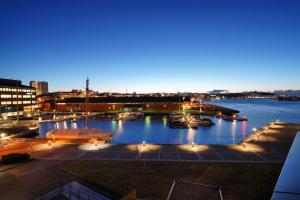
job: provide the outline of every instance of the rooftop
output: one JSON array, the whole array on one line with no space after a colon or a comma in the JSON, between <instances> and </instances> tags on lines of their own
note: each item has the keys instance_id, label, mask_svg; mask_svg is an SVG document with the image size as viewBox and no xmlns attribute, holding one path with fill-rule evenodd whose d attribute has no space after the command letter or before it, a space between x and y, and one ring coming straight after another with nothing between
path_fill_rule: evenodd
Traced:
<instances>
[{"instance_id":1,"label":"rooftop","mask_svg":"<svg viewBox=\"0 0 300 200\"><path fill-rule=\"evenodd\" d=\"M155 102L155 103L159 102L178 103L186 102L190 101L190 97L176 97L178 96L170 97L158 97L148 96L145 96L141 97L90 97L89 99L89 103L129 103L127 102L134 103L150 103ZM85 103L85 98L81 98L79 97L77 98L66 98L63 100L59 101L59 102L64 103Z\"/></svg>"}]
</instances>

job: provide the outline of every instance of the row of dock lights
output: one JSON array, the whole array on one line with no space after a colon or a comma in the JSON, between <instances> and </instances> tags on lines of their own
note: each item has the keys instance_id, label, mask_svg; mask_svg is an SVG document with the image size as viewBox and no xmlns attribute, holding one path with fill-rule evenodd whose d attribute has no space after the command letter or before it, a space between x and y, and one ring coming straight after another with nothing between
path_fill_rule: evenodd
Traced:
<instances>
[{"instance_id":1,"label":"row of dock lights","mask_svg":"<svg viewBox=\"0 0 300 200\"><path fill-rule=\"evenodd\" d=\"M256 133L257 132L257 129L255 128L251 129L253 130L253 134L255 134L255 132L257 136L257 139L259 139L261 134L259 133ZM246 148L246 144L244 141L242 144L243 148ZM263 129L267 131L269 130L269 127L264 127ZM277 120L273 123L272 124L272 125L276 125L274 124L280 121L278 120Z\"/></svg>"}]
</instances>

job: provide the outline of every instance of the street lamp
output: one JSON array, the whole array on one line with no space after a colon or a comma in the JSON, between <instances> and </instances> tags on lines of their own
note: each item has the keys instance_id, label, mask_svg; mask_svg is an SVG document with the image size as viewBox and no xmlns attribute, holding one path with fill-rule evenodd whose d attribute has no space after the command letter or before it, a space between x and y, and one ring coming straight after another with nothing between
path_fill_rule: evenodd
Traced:
<instances>
[{"instance_id":1,"label":"street lamp","mask_svg":"<svg viewBox=\"0 0 300 200\"><path fill-rule=\"evenodd\" d=\"M255 132L258 130L255 128L252 129L254 133Z\"/></svg>"},{"instance_id":2,"label":"street lamp","mask_svg":"<svg viewBox=\"0 0 300 200\"><path fill-rule=\"evenodd\" d=\"M243 148L246 148L246 143L244 141L242 144Z\"/></svg>"},{"instance_id":3,"label":"street lamp","mask_svg":"<svg viewBox=\"0 0 300 200\"><path fill-rule=\"evenodd\" d=\"M144 147L146 146L146 142L144 140L142 143Z\"/></svg>"},{"instance_id":4,"label":"street lamp","mask_svg":"<svg viewBox=\"0 0 300 200\"><path fill-rule=\"evenodd\" d=\"M99 139L95 138L94 143L95 146L98 146L98 140Z\"/></svg>"},{"instance_id":5,"label":"street lamp","mask_svg":"<svg viewBox=\"0 0 300 200\"><path fill-rule=\"evenodd\" d=\"M5 133L1 133L0 135L0 139L4 138L6 135Z\"/></svg>"},{"instance_id":6,"label":"street lamp","mask_svg":"<svg viewBox=\"0 0 300 200\"><path fill-rule=\"evenodd\" d=\"M196 146L195 145L194 141L193 143L192 141L192 147Z\"/></svg>"}]
</instances>

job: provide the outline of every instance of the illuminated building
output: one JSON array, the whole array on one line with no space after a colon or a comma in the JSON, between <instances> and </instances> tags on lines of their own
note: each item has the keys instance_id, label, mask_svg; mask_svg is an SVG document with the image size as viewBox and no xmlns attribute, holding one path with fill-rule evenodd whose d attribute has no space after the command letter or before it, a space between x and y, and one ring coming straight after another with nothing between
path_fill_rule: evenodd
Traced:
<instances>
[{"instance_id":1,"label":"illuminated building","mask_svg":"<svg viewBox=\"0 0 300 200\"><path fill-rule=\"evenodd\" d=\"M18 110L21 115L24 111L28 112L32 111L35 107L36 103L35 99L36 97L36 92L35 88L28 86L22 85L22 82L18 80L4 79L0 79L0 113L2 117L16 115Z\"/></svg>"},{"instance_id":2,"label":"illuminated building","mask_svg":"<svg viewBox=\"0 0 300 200\"><path fill-rule=\"evenodd\" d=\"M40 81L30 81L30 86L36 88L36 95L47 94L48 92L48 82Z\"/></svg>"}]
</instances>

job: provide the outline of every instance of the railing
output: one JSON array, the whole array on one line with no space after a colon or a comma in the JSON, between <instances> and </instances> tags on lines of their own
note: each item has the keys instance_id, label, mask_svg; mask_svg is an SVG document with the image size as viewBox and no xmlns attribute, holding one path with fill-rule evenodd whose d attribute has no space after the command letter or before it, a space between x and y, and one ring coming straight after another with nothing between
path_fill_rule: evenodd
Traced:
<instances>
[{"instance_id":1,"label":"railing","mask_svg":"<svg viewBox=\"0 0 300 200\"><path fill-rule=\"evenodd\" d=\"M75 181L70 181L72 182L65 183L61 183L54 185L45 187L40 190L35 196L36 196L35 200L48 200L52 199L57 196L61 195L69 199L74 200L110 200L110 199L100 194L95 192L87 187Z\"/></svg>"}]
</instances>

